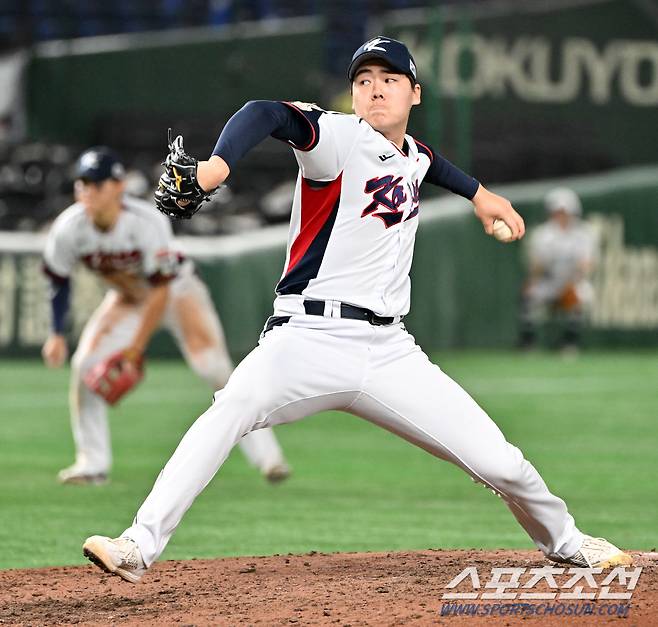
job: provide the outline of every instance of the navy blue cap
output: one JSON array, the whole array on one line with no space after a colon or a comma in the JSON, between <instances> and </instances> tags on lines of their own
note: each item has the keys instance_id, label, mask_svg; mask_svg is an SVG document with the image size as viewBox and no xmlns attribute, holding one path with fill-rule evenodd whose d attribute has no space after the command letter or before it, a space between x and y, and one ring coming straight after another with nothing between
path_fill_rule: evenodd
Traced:
<instances>
[{"instance_id":1,"label":"navy blue cap","mask_svg":"<svg viewBox=\"0 0 658 627\"><path fill-rule=\"evenodd\" d=\"M364 62L371 59L378 59L382 60L393 69L402 74L408 75L414 85L417 81L417 72L415 63L412 56L404 43L387 37L378 36L365 43L357 49L352 58L348 71L348 79L352 82L359 66Z\"/></svg>"},{"instance_id":2,"label":"navy blue cap","mask_svg":"<svg viewBox=\"0 0 658 627\"><path fill-rule=\"evenodd\" d=\"M122 180L125 174L125 170L123 165L115 152L105 146L98 146L89 149L82 153L78 159L75 170L75 178L93 182L101 182L107 179Z\"/></svg>"}]
</instances>

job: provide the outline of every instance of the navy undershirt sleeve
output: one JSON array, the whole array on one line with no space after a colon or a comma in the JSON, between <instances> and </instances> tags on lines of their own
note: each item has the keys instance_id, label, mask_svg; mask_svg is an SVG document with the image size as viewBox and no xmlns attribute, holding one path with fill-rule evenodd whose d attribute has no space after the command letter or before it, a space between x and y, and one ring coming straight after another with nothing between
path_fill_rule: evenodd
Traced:
<instances>
[{"instance_id":1,"label":"navy undershirt sleeve","mask_svg":"<svg viewBox=\"0 0 658 627\"><path fill-rule=\"evenodd\" d=\"M52 329L54 333L63 335L66 316L69 308L70 296L70 281L68 278L58 279L51 277L51 291Z\"/></svg>"},{"instance_id":2,"label":"navy undershirt sleeve","mask_svg":"<svg viewBox=\"0 0 658 627\"><path fill-rule=\"evenodd\" d=\"M307 121L292 108L280 102L259 100L261 101L250 101L232 116L224 127L216 144L212 154L219 156L232 168L246 153L270 135L278 139L289 142L296 146L305 146L311 141L312 127Z\"/></svg>"},{"instance_id":3,"label":"navy undershirt sleeve","mask_svg":"<svg viewBox=\"0 0 658 627\"><path fill-rule=\"evenodd\" d=\"M474 178L465 173L437 152L430 148L431 152L431 164L423 181L425 181L444 188L452 192L471 200L477 192L480 183Z\"/></svg>"}]
</instances>

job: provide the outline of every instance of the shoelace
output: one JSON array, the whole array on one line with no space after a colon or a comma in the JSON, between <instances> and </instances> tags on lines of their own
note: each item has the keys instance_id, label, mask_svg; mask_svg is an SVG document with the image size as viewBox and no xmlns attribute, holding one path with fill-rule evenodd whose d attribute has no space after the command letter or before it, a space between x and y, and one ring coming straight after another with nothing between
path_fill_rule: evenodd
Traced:
<instances>
[{"instance_id":1,"label":"shoelace","mask_svg":"<svg viewBox=\"0 0 658 627\"><path fill-rule=\"evenodd\" d=\"M614 548L608 541L603 538L586 538L583 544L583 548L587 548L591 550L601 551L605 551Z\"/></svg>"},{"instance_id":2,"label":"shoelace","mask_svg":"<svg viewBox=\"0 0 658 627\"><path fill-rule=\"evenodd\" d=\"M121 558L122 564L132 569L144 568L142 561L138 556L137 549L135 544L132 540L124 538L120 538L116 540L117 547L121 553Z\"/></svg>"},{"instance_id":3,"label":"shoelace","mask_svg":"<svg viewBox=\"0 0 658 627\"><path fill-rule=\"evenodd\" d=\"M608 553L613 552L616 548L616 547L603 538L586 538L581 549L582 550L578 552L584 559L583 550L588 554L589 560L584 560L593 563L597 562Z\"/></svg>"}]
</instances>

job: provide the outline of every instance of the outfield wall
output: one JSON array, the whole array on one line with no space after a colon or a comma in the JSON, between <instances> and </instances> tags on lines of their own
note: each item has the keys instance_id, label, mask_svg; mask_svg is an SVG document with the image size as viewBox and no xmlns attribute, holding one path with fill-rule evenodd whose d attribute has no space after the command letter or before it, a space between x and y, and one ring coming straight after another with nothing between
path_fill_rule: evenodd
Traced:
<instances>
[{"instance_id":1,"label":"outfield wall","mask_svg":"<svg viewBox=\"0 0 658 627\"><path fill-rule=\"evenodd\" d=\"M658 46L655 10L648 2L621 0L555 0L541 3L500 0L486 3L436 3L436 8L382 12L365 27L373 36L382 33L405 40L414 54L423 88L424 106L413 109L410 127L412 134L429 142L465 170L492 181L517 180L571 172L591 172L655 161L655 143L646 139L656 125L658 98ZM184 135L191 153L207 154L224 122L247 101L255 98L316 101L325 108L349 111L351 100L342 75L337 85L324 74L328 35L321 18L297 18L270 24L243 24L220 29L208 28L108 36L42 43L35 47L26 74L26 99L29 134L35 139L87 146L96 143L109 143L119 150L149 152L163 145L164 129L171 126Z\"/></svg>"},{"instance_id":2,"label":"outfield wall","mask_svg":"<svg viewBox=\"0 0 658 627\"><path fill-rule=\"evenodd\" d=\"M473 216L470 203L453 195L422 203L412 276L412 312L406 320L407 326L428 351L448 347L512 347L516 340L519 294L523 278L523 243L504 245L486 236ZM601 260L595 276L596 298L587 339L591 345L658 346L658 166L621 170L603 175L507 186L496 190L509 198L526 219L529 228L543 218L542 199L547 190L558 184L568 184L581 195L586 219L594 225L601 243ZM241 235L211 238L180 238L183 248L194 258L222 316L231 351L236 359L243 356L256 342L264 321L271 312L274 288L284 263L287 227L274 227ZM39 268L44 235L17 233L0 233L0 346L3 355L36 355L48 331L49 311L46 282ZM104 288L82 267L75 276L72 316L72 337L76 337L101 297ZM160 335L151 348L154 354L173 354L173 343Z\"/></svg>"}]
</instances>

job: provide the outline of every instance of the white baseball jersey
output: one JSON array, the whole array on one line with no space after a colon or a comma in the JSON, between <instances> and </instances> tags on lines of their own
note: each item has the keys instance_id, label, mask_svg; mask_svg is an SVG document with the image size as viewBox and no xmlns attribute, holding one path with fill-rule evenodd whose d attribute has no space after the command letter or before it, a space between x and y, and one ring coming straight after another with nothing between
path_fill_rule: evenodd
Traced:
<instances>
[{"instance_id":1,"label":"white baseball jersey","mask_svg":"<svg viewBox=\"0 0 658 627\"><path fill-rule=\"evenodd\" d=\"M583 264L592 263L596 258L596 239L592 230L588 224L579 221L572 224L566 229L561 228L555 221L550 220L535 229L529 239L529 253L531 261L543 267L543 279L558 291L581 276L579 271Z\"/></svg>"},{"instance_id":2,"label":"white baseball jersey","mask_svg":"<svg viewBox=\"0 0 658 627\"><path fill-rule=\"evenodd\" d=\"M314 127L313 139L307 147L293 147L300 169L293 204L285 268L276 290L275 312L297 313L303 299L340 301L369 309L382 316L398 316L407 314L410 304L410 272L419 212L419 187L433 159L431 150L407 134L404 139L408 155L358 116L323 111L314 106L295 103Z\"/></svg>"},{"instance_id":3,"label":"white baseball jersey","mask_svg":"<svg viewBox=\"0 0 658 627\"><path fill-rule=\"evenodd\" d=\"M111 282L113 277L120 275L126 276L144 285L172 278L178 273L183 256L173 249L173 233L168 219L147 202L135 198L124 196L123 207L116 224L110 231L104 232L95 227L81 203L75 203L63 211L54 222L48 236L44 256L47 271L57 277L69 277L76 263L80 260L90 269Z\"/></svg>"}]
</instances>

